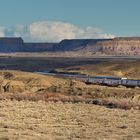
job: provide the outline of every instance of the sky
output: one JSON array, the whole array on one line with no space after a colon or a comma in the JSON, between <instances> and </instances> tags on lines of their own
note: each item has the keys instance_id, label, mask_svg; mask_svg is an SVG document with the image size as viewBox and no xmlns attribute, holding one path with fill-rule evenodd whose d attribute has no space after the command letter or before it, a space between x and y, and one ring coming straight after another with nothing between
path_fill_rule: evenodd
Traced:
<instances>
[{"instance_id":1,"label":"sky","mask_svg":"<svg viewBox=\"0 0 140 140\"><path fill-rule=\"evenodd\" d=\"M44 41L53 42L57 42L63 39L80 38L112 38L118 36L140 36L140 0L0 0L0 37L23 37L24 41L29 41L46 42Z\"/></svg>"}]
</instances>

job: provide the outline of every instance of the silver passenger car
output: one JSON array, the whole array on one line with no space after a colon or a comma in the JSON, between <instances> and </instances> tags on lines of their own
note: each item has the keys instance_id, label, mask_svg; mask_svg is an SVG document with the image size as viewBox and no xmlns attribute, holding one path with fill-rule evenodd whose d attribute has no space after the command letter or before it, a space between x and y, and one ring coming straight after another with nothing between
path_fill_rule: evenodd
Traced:
<instances>
[{"instance_id":1,"label":"silver passenger car","mask_svg":"<svg viewBox=\"0 0 140 140\"><path fill-rule=\"evenodd\" d=\"M127 79L123 79L122 81L122 85L127 86L133 87L140 86L140 80Z\"/></svg>"}]
</instances>

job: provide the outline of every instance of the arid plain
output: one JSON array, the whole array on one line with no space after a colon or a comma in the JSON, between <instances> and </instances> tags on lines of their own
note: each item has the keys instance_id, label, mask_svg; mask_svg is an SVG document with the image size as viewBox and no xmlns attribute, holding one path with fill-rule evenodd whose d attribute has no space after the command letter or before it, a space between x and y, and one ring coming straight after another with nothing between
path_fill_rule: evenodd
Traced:
<instances>
[{"instance_id":1,"label":"arid plain","mask_svg":"<svg viewBox=\"0 0 140 140\"><path fill-rule=\"evenodd\" d=\"M0 66L2 70L0 72L0 121L0 139L4 140L23 139L36 139L40 140L51 139L58 139L56 140L67 139L76 140L81 139L85 140L89 139L94 140L106 139L115 140L133 139L138 140L140 137L140 127L139 123L140 115L140 88L129 88L121 86L119 87L111 87L99 85L89 85L77 80L60 77L49 76L33 73L35 72L55 69L59 71L70 72L75 72L93 75L100 75L115 76L128 77L136 79L139 79L140 75L139 58L78 58L38 57L30 58L32 57L6 57L0 57Z\"/></svg>"},{"instance_id":2,"label":"arid plain","mask_svg":"<svg viewBox=\"0 0 140 140\"><path fill-rule=\"evenodd\" d=\"M103 107L97 106L90 104L86 104L80 103L76 104L68 103L60 103L62 102L57 103L40 101L38 102L26 101L6 100L0 102L0 140L16 140L18 139L23 140L27 139L28 140L47 140L45 139L54 140L81 140L79 139L86 140L99 140L103 139L108 140L108 139L113 140L139 140L140 136L140 125L139 121L140 119L139 110L132 110L110 109Z\"/></svg>"}]
</instances>

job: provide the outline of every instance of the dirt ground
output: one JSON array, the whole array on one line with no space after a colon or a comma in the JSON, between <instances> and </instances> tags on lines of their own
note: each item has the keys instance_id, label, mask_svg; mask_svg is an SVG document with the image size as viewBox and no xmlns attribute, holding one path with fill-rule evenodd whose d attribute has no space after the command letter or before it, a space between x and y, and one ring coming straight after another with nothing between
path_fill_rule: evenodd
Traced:
<instances>
[{"instance_id":1,"label":"dirt ground","mask_svg":"<svg viewBox=\"0 0 140 140\"><path fill-rule=\"evenodd\" d=\"M37 102L23 101L16 101L2 100L0 103L0 140L68 140L110 140L140 140L140 122L139 124L140 116L140 111L131 109L132 110L110 109L100 106L89 104L80 103L76 104L66 103L65 104L60 102L56 103L47 102L41 101Z\"/></svg>"}]
</instances>

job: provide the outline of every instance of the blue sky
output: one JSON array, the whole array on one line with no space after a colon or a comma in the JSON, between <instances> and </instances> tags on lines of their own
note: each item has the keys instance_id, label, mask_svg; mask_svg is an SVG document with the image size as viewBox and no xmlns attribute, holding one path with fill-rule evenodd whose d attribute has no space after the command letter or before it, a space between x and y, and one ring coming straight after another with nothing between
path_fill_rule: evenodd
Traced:
<instances>
[{"instance_id":1,"label":"blue sky","mask_svg":"<svg viewBox=\"0 0 140 140\"><path fill-rule=\"evenodd\" d=\"M89 38L91 38L92 34L87 27L91 27L101 31L92 31L95 32L100 32L100 34L109 34L117 36L136 36L140 35L140 0L0 0L0 26L1 31L5 32L5 36L9 35L13 35L14 30L17 25L22 25L24 29L23 28L22 34L20 30L20 35L24 36L25 39L29 38L29 34L24 30L34 23L39 23L39 26L36 27L44 26L47 31L48 25L48 21L50 22L56 27L56 22L66 23L74 26L78 28L83 29L83 32L86 33L86 37L78 34L72 37L83 37L87 38L89 33L90 32ZM54 39L52 34L50 41ZM36 35L33 40L38 38ZM77 31L82 32L81 30ZM50 25L51 23L49 23L49 27ZM57 23L57 27L59 26ZM37 28L33 28L34 30ZM95 37L95 35L92 36ZM73 28L71 31L72 32ZM44 40L46 39L41 39Z\"/></svg>"}]
</instances>

